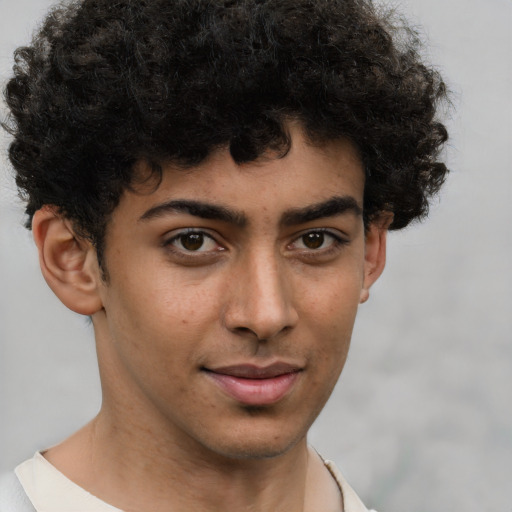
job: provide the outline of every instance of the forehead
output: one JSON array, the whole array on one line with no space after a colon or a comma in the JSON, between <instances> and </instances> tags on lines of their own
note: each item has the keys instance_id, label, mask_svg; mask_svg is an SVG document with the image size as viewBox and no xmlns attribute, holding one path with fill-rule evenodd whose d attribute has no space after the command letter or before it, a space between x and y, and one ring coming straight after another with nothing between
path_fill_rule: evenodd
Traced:
<instances>
[{"instance_id":1,"label":"forehead","mask_svg":"<svg viewBox=\"0 0 512 512\"><path fill-rule=\"evenodd\" d=\"M162 216L165 209L155 215L150 211L171 200L199 201L228 207L242 213L248 218L265 213L267 217L298 208L321 202L335 196L351 197L361 210L364 188L364 175L363 166L356 148L347 138L328 142L320 146L309 143L297 127L291 130L291 148L285 156L266 155L254 162L239 164L235 163L227 149L220 149L211 154L205 161L195 167L184 169L171 164L164 165L161 182L155 188L155 181L151 179L123 193L119 206L113 214L138 221L142 218ZM150 171L141 165L140 176Z\"/></svg>"}]
</instances>

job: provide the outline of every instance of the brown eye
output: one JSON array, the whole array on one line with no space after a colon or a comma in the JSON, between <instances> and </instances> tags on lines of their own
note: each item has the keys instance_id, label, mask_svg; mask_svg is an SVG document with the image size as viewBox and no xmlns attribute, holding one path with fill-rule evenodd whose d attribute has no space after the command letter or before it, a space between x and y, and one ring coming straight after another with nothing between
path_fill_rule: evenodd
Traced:
<instances>
[{"instance_id":1,"label":"brown eye","mask_svg":"<svg viewBox=\"0 0 512 512\"><path fill-rule=\"evenodd\" d=\"M195 255L199 256L202 255L211 254L224 251L226 249L218 244L215 238L205 232L193 229L186 229L184 230L176 230L174 235L163 243L164 247L174 248L176 254L176 252L190 256Z\"/></svg>"},{"instance_id":2,"label":"brown eye","mask_svg":"<svg viewBox=\"0 0 512 512\"><path fill-rule=\"evenodd\" d=\"M184 234L179 237L180 242L183 248L189 251L195 251L200 250L204 243L204 237L203 233L190 233Z\"/></svg>"},{"instance_id":3,"label":"brown eye","mask_svg":"<svg viewBox=\"0 0 512 512\"><path fill-rule=\"evenodd\" d=\"M302 235L302 241L305 247L309 249L317 249L321 247L324 243L325 238L324 233L320 232L310 232Z\"/></svg>"},{"instance_id":4,"label":"brown eye","mask_svg":"<svg viewBox=\"0 0 512 512\"><path fill-rule=\"evenodd\" d=\"M311 264L327 262L337 258L342 252L342 248L350 243L346 236L337 230L332 229L328 230L324 228L315 228L297 235L297 237L287 246L287 250L291 251L289 255L294 255L305 262L310 262Z\"/></svg>"}]
</instances>

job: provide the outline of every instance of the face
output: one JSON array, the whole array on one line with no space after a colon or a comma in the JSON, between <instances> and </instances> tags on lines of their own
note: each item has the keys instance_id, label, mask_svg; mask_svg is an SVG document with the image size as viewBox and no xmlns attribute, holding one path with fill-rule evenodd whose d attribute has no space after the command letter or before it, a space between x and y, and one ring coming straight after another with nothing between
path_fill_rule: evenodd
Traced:
<instances>
[{"instance_id":1,"label":"face","mask_svg":"<svg viewBox=\"0 0 512 512\"><path fill-rule=\"evenodd\" d=\"M238 166L224 149L193 170L181 170L168 166L164 171L163 180L156 190L125 192L111 220L106 237L105 260L109 278L100 291L103 309L93 316L96 333L106 404L130 403L129 411L118 407L118 414L143 415L150 429L157 422L182 444L230 457L268 457L285 452L303 438L330 395L345 362L356 313L365 281L365 233L361 214L364 185L363 167L352 144L341 140L319 148L307 144L298 130L292 131L292 150L282 159L271 158Z\"/></svg>"}]
</instances>

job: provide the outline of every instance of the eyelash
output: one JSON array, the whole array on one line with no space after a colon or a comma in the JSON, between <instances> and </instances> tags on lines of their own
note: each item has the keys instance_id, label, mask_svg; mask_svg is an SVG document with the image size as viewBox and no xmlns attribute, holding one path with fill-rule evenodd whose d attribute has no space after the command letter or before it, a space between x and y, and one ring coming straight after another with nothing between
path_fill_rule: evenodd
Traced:
<instances>
[{"instance_id":1,"label":"eyelash","mask_svg":"<svg viewBox=\"0 0 512 512\"><path fill-rule=\"evenodd\" d=\"M192 261L198 261L199 259L216 257L222 252L226 250L222 245L218 243L214 236L205 231L193 228L189 228L180 231L173 236L162 243L163 247L182 259ZM325 228L315 228L303 232L294 238L292 242L287 245L287 249L303 239L306 235L318 233L326 235L332 239L332 243L326 248L320 248L314 249L308 248L292 249L298 252L301 258L314 260L320 258L327 257L349 243L349 240L330 230ZM200 247L201 249L205 239L209 240L215 243L217 248L211 251L195 251L184 248L180 249L174 245L175 242L190 234L201 235L203 238L203 242Z\"/></svg>"},{"instance_id":2,"label":"eyelash","mask_svg":"<svg viewBox=\"0 0 512 512\"><path fill-rule=\"evenodd\" d=\"M288 247L296 243L305 236L310 234L319 233L326 235L332 239L332 243L327 248L311 249L306 248L302 249L297 249L300 253L301 258L312 259L317 259L327 257L340 250L340 248L349 244L349 240L330 230L325 228L314 228L306 231L300 234L294 240Z\"/></svg>"},{"instance_id":3,"label":"eyelash","mask_svg":"<svg viewBox=\"0 0 512 512\"><path fill-rule=\"evenodd\" d=\"M165 240L162 245L165 248L169 250L174 254L182 258L191 260L192 258L196 259L202 257L210 257L224 251L226 249L220 245L214 237L205 231L192 228L188 228L180 231L170 238ZM218 248L212 251L198 251L188 250L185 248L180 249L174 245L174 242L179 241L181 238L191 234L203 236L203 242L200 246L204 245L204 240L208 240L214 242Z\"/></svg>"}]
</instances>

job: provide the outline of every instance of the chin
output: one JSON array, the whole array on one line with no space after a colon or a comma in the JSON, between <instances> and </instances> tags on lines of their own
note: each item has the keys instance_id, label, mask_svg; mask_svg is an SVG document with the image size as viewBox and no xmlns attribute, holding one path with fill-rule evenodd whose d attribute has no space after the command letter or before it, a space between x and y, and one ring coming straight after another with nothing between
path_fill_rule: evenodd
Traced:
<instances>
[{"instance_id":1,"label":"chin","mask_svg":"<svg viewBox=\"0 0 512 512\"><path fill-rule=\"evenodd\" d=\"M286 428L276 429L261 429L254 425L253 428L235 428L220 439L216 440L211 439L205 443L206 447L223 457L230 459L243 460L254 460L269 459L281 456L294 448L306 436L306 432L293 432Z\"/></svg>"},{"instance_id":2,"label":"chin","mask_svg":"<svg viewBox=\"0 0 512 512\"><path fill-rule=\"evenodd\" d=\"M275 444L267 443L242 443L244 445L219 447L217 449L218 454L228 459L241 460L260 460L276 458L283 455L293 448L298 443L293 443L286 446L279 446Z\"/></svg>"}]
</instances>

